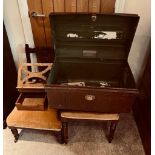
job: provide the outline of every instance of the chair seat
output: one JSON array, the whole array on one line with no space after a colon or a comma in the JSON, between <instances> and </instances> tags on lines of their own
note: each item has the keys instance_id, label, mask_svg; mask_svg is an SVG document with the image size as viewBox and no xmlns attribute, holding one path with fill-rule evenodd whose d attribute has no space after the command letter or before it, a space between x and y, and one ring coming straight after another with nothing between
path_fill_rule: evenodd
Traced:
<instances>
[{"instance_id":1,"label":"chair seat","mask_svg":"<svg viewBox=\"0 0 155 155\"><path fill-rule=\"evenodd\" d=\"M7 118L7 124L9 127L24 128L38 129L45 130L60 131L62 126L61 127L61 122L57 117L57 110L52 108L48 107L48 109L44 111L33 111L19 110L15 107L8 117Z\"/></svg>"}]
</instances>

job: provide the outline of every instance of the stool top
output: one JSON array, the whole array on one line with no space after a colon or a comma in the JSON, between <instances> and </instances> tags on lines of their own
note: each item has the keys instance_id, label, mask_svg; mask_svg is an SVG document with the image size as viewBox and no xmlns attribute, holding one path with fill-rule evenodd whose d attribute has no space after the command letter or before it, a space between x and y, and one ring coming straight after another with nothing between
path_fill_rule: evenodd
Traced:
<instances>
[{"instance_id":1,"label":"stool top","mask_svg":"<svg viewBox=\"0 0 155 155\"><path fill-rule=\"evenodd\" d=\"M81 120L79 119L94 120L99 120L103 121L110 120L119 120L119 114L112 114L98 113L82 112L61 112L61 118L70 119L77 119Z\"/></svg>"},{"instance_id":2,"label":"stool top","mask_svg":"<svg viewBox=\"0 0 155 155\"><path fill-rule=\"evenodd\" d=\"M59 119L58 121L57 114L57 110L56 110L52 108L48 107L48 109L44 111L33 111L19 110L15 107L12 112L8 116L6 121L8 126L11 127L23 128L40 129L45 130L60 131L61 129L61 123Z\"/></svg>"}]
</instances>

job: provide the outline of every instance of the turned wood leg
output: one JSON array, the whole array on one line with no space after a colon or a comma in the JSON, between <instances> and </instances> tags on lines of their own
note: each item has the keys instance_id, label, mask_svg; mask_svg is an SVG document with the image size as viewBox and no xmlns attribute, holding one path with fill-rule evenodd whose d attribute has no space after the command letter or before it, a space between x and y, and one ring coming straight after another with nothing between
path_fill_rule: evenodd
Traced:
<instances>
[{"instance_id":1,"label":"turned wood leg","mask_svg":"<svg viewBox=\"0 0 155 155\"><path fill-rule=\"evenodd\" d=\"M107 138L109 143L111 143L113 139L116 128L118 121L109 121L108 130Z\"/></svg>"},{"instance_id":2,"label":"turned wood leg","mask_svg":"<svg viewBox=\"0 0 155 155\"><path fill-rule=\"evenodd\" d=\"M68 123L66 122L62 122L62 130L64 142L66 145L68 142Z\"/></svg>"},{"instance_id":3,"label":"turned wood leg","mask_svg":"<svg viewBox=\"0 0 155 155\"><path fill-rule=\"evenodd\" d=\"M11 131L14 136L15 139L14 140L15 144L16 143L19 137L18 130L15 128L11 128Z\"/></svg>"},{"instance_id":4,"label":"turned wood leg","mask_svg":"<svg viewBox=\"0 0 155 155\"><path fill-rule=\"evenodd\" d=\"M63 141L63 138L62 131L58 132L55 132L56 138L59 143L61 144L65 143Z\"/></svg>"},{"instance_id":5,"label":"turned wood leg","mask_svg":"<svg viewBox=\"0 0 155 155\"><path fill-rule=\"evenodd\" d=\"M3 129L6 129L7 125L6 120L3 120Z\"/></svg>"}]
</instances>

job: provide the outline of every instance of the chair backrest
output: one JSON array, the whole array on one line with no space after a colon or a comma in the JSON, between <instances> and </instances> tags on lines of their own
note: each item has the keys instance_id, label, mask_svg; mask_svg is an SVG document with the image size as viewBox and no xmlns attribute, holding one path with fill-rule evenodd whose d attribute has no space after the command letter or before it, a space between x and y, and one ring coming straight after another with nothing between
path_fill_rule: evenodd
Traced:
<instances>
[{"instance_id":1,"label":"chair backrest","mask_svg":"<svg viewBox=\"0 0 155 155\"><path fill-rule=\"evenodd\" d=\"M52 48L45 48L47 47L39 48L30 48L28 44L25 45L25 49L26 55L27 63L31 63L32 62L30 54L32 53L36 54L37 62L40 63L52 63L54 60L54 52Z\"/></svg>"}]
</instances>

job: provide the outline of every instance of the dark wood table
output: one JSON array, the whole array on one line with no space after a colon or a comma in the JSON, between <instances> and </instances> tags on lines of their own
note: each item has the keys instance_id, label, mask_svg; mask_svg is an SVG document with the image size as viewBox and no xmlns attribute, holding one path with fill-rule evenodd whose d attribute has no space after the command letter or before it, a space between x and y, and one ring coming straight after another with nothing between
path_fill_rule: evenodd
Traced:
<instances>
[{"instance_id":1,"label":"dark wood table","mask_svg":"<svg viewBox=\"0 0 155 155\"><path fill-rule=\"evenodd\" d=\"M67 144L68 142L68 122L71 121L79 120L92 121L102 121L107 122L107 131L106 135L109 143L111 143L112 139L113 139L117 124L119 120L119 114L110 114L98 113L82 112L61 112L62 129L62 131L64 142L65 143Z\"/></svg>"}]
</instances>

